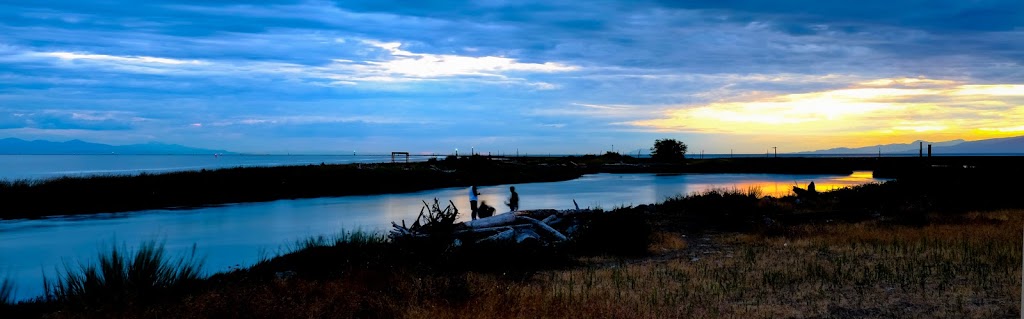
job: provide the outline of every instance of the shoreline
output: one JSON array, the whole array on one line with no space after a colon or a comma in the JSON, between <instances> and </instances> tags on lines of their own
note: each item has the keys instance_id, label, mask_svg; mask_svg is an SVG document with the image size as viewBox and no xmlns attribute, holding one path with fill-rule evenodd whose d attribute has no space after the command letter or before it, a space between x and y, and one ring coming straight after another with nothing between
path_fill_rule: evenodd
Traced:
<instances>
[{"instance_id":1,"label":"shoreline","mask_svg":"<svg viewBox=\"0 0 1024 319\"><path fill-rule=\"evenodd\" d=\"M0 181L0 202L5 206L0 215L0 220L41 218L51 216L128 212L155 209L177 209L274 200L413 192L438 188L563 181L594 173L766 173L789 174L848 174L854 171L871 170L879 178L919 178L931 174L955 174L961 171L1021 171L1015 164L1021 162L1021 157L837 158L808 157L688 159L682 163L666 164L616 154L599 156L537 157L499 157L471 156L409 163L335 164L232 168L150 174L77 177L63 177L38 181Z\"/></svg>"}]
</instances>

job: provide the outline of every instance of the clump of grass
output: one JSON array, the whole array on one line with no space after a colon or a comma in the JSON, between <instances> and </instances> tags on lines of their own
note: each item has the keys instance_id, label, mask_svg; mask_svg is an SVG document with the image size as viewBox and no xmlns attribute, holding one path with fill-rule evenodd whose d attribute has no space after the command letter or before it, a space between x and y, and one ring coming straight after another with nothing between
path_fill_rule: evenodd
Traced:
<instances>
[{"instance_id":1,"label":"clump of grass","mask_svg":"<svg viewBox=\"0 0 1024 319\"><path fill-rule=\"evenodd\" d=\"M731 231L738 230L752 230L762 223L765 217L774 216L793 212L793 206L789 204L788 199L778 199L764 196L762 190L757 187L751 187L744 190L717 188L669 198L661 204L657 205L657 210L664 213L662 217L678 225L686 224L699 229L714 228Z\"/></svg>"},{"instance_id":2,"label":"clump of grass","mask_svg":"<svg viewBox=\"0 0 1024 319\"><path fill-rule=\"evenodd\" d=\"M687 248L688 243L683 239L681 234L663 231L652 232L650 239L651 243L647 251L652 254L663 254L682 250Z\"/></svg>"},{"instance_id":3,"label":"clump of grass","mask_svg":"<svg viewBox=\"0 0 1024 319\"><path fill-rule=\"evenodd\" d=\"M66 264L63 270L59 270L55 279L44 278L45 297L49 300L59 302L71 306L97 307L108 306L121 306L142 301L153 300L174 290L184 289L201 279L202 262L196 258L194 245L190 255L177 259L166 256L164 244L153 241L143 242L135 252L113 246L109 252L101 252L98 256L98 264L79 264L77 268Z\"/></svg>"},{"instance_id":4,"label":"clump of grass","mask_svg":"<svg viewBox=\"0 0 1024 319\"><path fill-rule=\"evenodd\" d=\"M298 277L313 279L334 277L350 272L354 269L370 268L384 264L396 258L390 241L382 234L358 229L354 231L342 231L334 235L321 235L299 240L289 249L275 257L263 259L244 272L249 275L268 277L274 277L279 272L294 272Z\"/></svg>"},{"instance_id":5,"label":"clump of grass","mask_svg":"<svg viewBox=\"0 0 1024 319\"><path fill-rule=\"evenodd\" d=\"M314 248L341 246L341 245L360 246L365 246L381 244L387 242L387 238L383 235L378 233L363 231L361 228L354 231L342 231L332 236L320 235L311 237L297 241L292 251L293 252Z\"/></svg>"}]
</instances>

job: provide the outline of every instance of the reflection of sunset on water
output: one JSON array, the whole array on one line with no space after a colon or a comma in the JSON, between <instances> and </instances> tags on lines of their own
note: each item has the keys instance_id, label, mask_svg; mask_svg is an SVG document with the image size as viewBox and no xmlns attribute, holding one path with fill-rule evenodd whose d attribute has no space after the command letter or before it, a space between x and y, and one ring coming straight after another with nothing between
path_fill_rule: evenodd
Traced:
<instances>
[{"instance_id":1,"label":"reflection of sunset on water","mask_svg":"<svg viewBox=\"0 0 1024 319\"><path fill-rule=\"evenodd\" d=\"M794 195L792 190L794 186L806 189L812 180L815 184L815 189L820 192L827 191L874 182L878 182L883 181L874 178L871 171L855 171L851 175L845 176L830 176L827 178L806 178L795 174L792 182L783 182L776 179L746 179L741 182L721 184L706 183L698 184L691 184L695 192L702 192L707 190L716 189L747 191L751 189L759 189L762 196L767 196L780 197L790 195Z\"/></svg>"}]
</instances>

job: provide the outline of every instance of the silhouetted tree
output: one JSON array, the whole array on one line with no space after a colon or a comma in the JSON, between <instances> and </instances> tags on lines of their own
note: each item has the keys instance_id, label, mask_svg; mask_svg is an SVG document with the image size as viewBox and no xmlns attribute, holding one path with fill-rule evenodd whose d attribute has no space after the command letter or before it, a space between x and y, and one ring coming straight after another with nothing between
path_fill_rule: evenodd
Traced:
<instances>
[{"instance_id":1,"label":"silhouetted tree","mask_svg":"<svg viewBox=\"0 0 1024 319\"><path fill-rule=\"evenodd\" d=\"M687 145L684 143L674 139L659 139L655 141L654 146L650 149L652 158L656 161L663 162L670 162L683 160L687 151Z\"/></svg>"}]
</instances>

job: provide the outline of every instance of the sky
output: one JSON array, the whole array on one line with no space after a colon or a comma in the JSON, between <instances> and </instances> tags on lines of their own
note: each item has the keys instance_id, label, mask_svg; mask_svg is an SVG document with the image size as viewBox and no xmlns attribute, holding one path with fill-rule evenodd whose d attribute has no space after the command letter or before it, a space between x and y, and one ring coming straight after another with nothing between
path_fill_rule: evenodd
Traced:
<instances>
[{"instance_id":1,"label":"sky","mask_svg":"<svg viewBox=\"0 0 1024 319\"><path fill-rule=\"evenodd\" d=\"M811 0L771 1L742 0L654 1L259 1L39 1L3 0L0 4L0 137L61 141L75 139L119 145L158 142L253 153L384 153L394 151L447 154L458 150L497 154L573 154L646 151L660 137L685 141L691 153L762 153L775 146L780 153L832 148L959 139L971 140L1024 135L1024 1L900 0L825 1Z\"/></svg>"}]
</instances>

